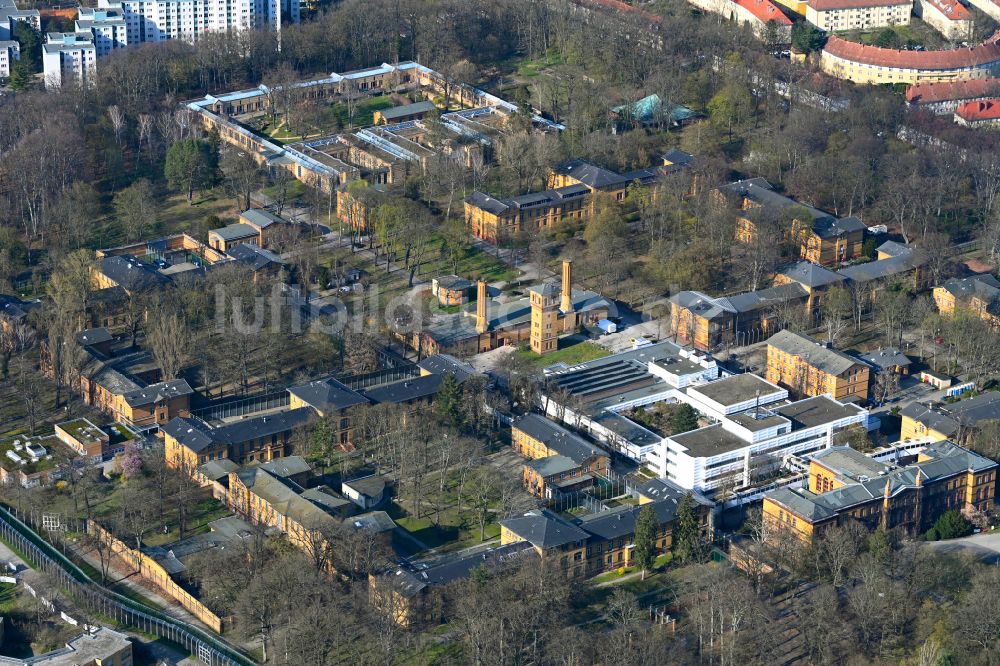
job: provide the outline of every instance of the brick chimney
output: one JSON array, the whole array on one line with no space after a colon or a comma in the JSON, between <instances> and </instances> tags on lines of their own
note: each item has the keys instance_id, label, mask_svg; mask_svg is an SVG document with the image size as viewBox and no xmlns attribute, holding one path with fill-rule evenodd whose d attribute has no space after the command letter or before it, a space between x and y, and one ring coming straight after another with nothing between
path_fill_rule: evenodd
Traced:
<instances>
[{"instance_id":1,"label":"brick chimney","mask_svg":"<svg viewBox=\"0 0 1000 666\"><path fill-rule=\"evenodd\" d=\"M488 298L487 293L487 284L484 280L480 279L477 283L476 325L476 329L477 333L482 334L488 331L489 327L487 313Z\"/></svg>"},{"instance_id":2,"label":"brick chimney","mask_svg":"<svg viewBox=\"0 0 1000 666\"><path fill-rule=\"evenodd\" d=\"M562 270L561 301L560 310L564 313L569 313L573 312L572 294L572 260L564 260L562 263Z\"/></svg>"}]
</instances>

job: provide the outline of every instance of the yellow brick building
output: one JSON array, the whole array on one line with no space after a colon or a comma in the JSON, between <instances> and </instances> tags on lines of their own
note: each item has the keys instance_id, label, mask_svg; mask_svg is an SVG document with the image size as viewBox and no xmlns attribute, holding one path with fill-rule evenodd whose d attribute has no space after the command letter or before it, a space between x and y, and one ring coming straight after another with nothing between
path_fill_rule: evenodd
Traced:
<instances>
[{"instance_id":1,"label":"yellow brick building","mask_svg":"<svg viewBox=\"0 0 1000 666\"><path fill-rule=\"evenodd\" d=\"M766 379L782 385L799 395L812 396L828 394L838 401L850 398L867 400L870 375L869 367L856 359L822 344L807 336L783 330L768 339Z\"/></svg>"},{"instance_id":2,"label":"yellow brick building","mask_svg":"<svg viewBox=\"0 0 1000 666\"><path fill-rule=\"evenodd\" d=\"M848 520L857 520L869 528L900 529L912 535L923 533L947 510L990 511L995 505L998 464L946 440L926 446L913 463L898 466L888 462L880 462L848 447L832 447L815 454L810 463L808 488L784 488L766 494L763 503L764 520L773 537L785 532L804 540L810 540L832 526L841 525Z\"/></svg>"}]
</instances>

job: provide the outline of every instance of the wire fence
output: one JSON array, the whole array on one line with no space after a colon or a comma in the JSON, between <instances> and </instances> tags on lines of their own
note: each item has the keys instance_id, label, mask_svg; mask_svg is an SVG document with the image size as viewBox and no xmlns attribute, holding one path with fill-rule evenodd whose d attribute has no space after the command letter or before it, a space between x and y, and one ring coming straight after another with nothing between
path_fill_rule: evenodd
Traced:
<instances>
[{"instance_id":1,"label":"wire fence","mask_svg":"<svg viewBox=\"0 0 1000 666\"><path fill-rule=\"evenodd\" d=\"M60 553L49 543L4 508L0 506L0 537L25 557L37 569L53 576L61 589L77 602L95 615L181 645L192 655L209 666L257 666L255 662L206 632L184 622L159 613L119 594L111 591L96 583L76 565Z\"/></svg>"}]
</instances>

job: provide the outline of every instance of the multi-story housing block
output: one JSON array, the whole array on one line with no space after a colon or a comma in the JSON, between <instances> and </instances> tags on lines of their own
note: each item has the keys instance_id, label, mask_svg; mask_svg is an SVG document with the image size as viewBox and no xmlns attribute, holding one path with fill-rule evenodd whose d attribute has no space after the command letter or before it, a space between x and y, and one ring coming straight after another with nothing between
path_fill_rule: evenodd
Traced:
<instances>
[{"instance_id":1,"label":"multi-story housing block","mask_svg":"<svg viewBox=\"0 0 1000 666\"><path fill-rule=\"evenodd\" d=\"M99 0L98 9L118 10L124 17L127 28L127 42L131 44L172 40L196 41L205 34L219 32L234 32L256 29L268 29L279 31L282 23L297 23L299 19L299 3L295 0L120 0Z\"/></svg>"},{"instance_id":2,"label":"multi-story housing block","mask_svg":"<svg viewBox=\"0 0 1000 666\"><path fill-rule=\"evenodd\" d=\"M97 56L102 57L109 55L113 50L126 47L128 43L127 27L124 12L119 8L103 8L99 9L80 7L75 25L76 32L81 33L89 32L92 34Z\"/></svg>"},{"instance_id":3,"label":"multi-story housing block","mask_svg":"<svg viewBox=\"0 0 1000 666\"><path fill-rule=\"evenodd\" d=\"M20 44L16 41L0 41L0 78L9 78L15 62L20 60Z\"/></svg>"},{"instance_id":4,"label":"multi-story housing block","mask_svg":"<svg viewBox=\"0 0 1000 666\"><path fill-rule=\"evenodd\" d=\"M889 26L909 24L912 6L910 0L809 0L805 8L806 19L820 29L831 32L850 30L869 30Z\"/></svg>"},{"instance_id":5,"label":"multi-story housing block","mask_svg":"<svg viewBox=\"0 0 1000 666\"><path fill-rule=\"evenodd\" d=\"M78 32L74 33L47 33L46 42L42 47L43 67L46 89L58 89L72 85L85 87L91 84L96 73L97 52L92 32Z\"/></svg>"},{"instance_id":6,"label":"multi-story housing block","mask_svg":"<svg viewBox=\"0 0 1000 666\"><path fill-rule=\"evenodd\" d=\"M0 0L0 40L9 40L13 39L13 33L18 22L25 22L37 31L41 29L40 13L38 9L21 10L17 8L14 0Z\"/></svg>"},{"instance_id":7,"label":"multi-story housing block","mask_svg":"<svg viewBox=\"0 0 1000 666\"><path fill-rule=\"evenodd\" d=\"M973 39L974 23L972 15L966 7L957 0L916 0L913 11L927 23L937 30L947 39L951 41L960 41Z\"/></svg>"}]
</instances>

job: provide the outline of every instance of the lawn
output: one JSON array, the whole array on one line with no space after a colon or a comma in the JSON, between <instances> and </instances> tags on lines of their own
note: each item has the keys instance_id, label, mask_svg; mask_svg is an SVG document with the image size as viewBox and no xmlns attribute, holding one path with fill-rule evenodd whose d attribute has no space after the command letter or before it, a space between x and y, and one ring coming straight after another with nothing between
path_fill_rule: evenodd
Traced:
<instances>
[{"instance_id":1,"label":"lawn","mask_svg":"<svg viewBox=\"0 0 1000 666\"><path fill-rule=\"evenodd\" d=\"M537 77L543 69L564 64L564 59L561 53L553 51L537 58L526 58L518 65L517 72L518 76L529 78Z\"/></svg>"},{"instance_id":2,"label":"lawn","mask_svg":"<svg viewBox=\"0 0 1000 666\"><path fill-rule=\"evenodd\" d=\"M403 507L393 501L386 509L399 528L429 548L441 552L453 551L477 545L499 537L500 527L497 522L488 522L485 528L485 540L480 540L479 526L474 512L470 510L459 510L453 506L444 508L441 512L438 524L434 522L434 512L428 509L423 517L415 518ZM401 544L409 547L414 544Z\"/></svg>"},{"instance_id":3,"label":"lawn","mask_svg":"<svg viewBox=\"0 0 1000 666\"><path fill-rule=\"evenodd\" d=\"M559 340L559 348L554 352L543 355L536 354L527 347L519 348L515 353L522 357L528 364L537 370L559 363L564 363L568 366L604 357L610 355L609 351L602 347L593 343L585 341L579 341L571 336Z\"/></svg>"},{"instance_id":4,"label":"lawn","mask_svg":"<svg viewBox=\"0 0 1000 666\"><path fill-rule=\"evenodd\" d=\"M353 123L353 127L363 127L372 125L374 121L374 112L396 106L389 95L384 95L359 100L355 105ZM349 110L347 102L337 102L329 107L327 115L330 119L331 126L335 128L346 128L351 126Z\"/></svg>"}]
</instances>

